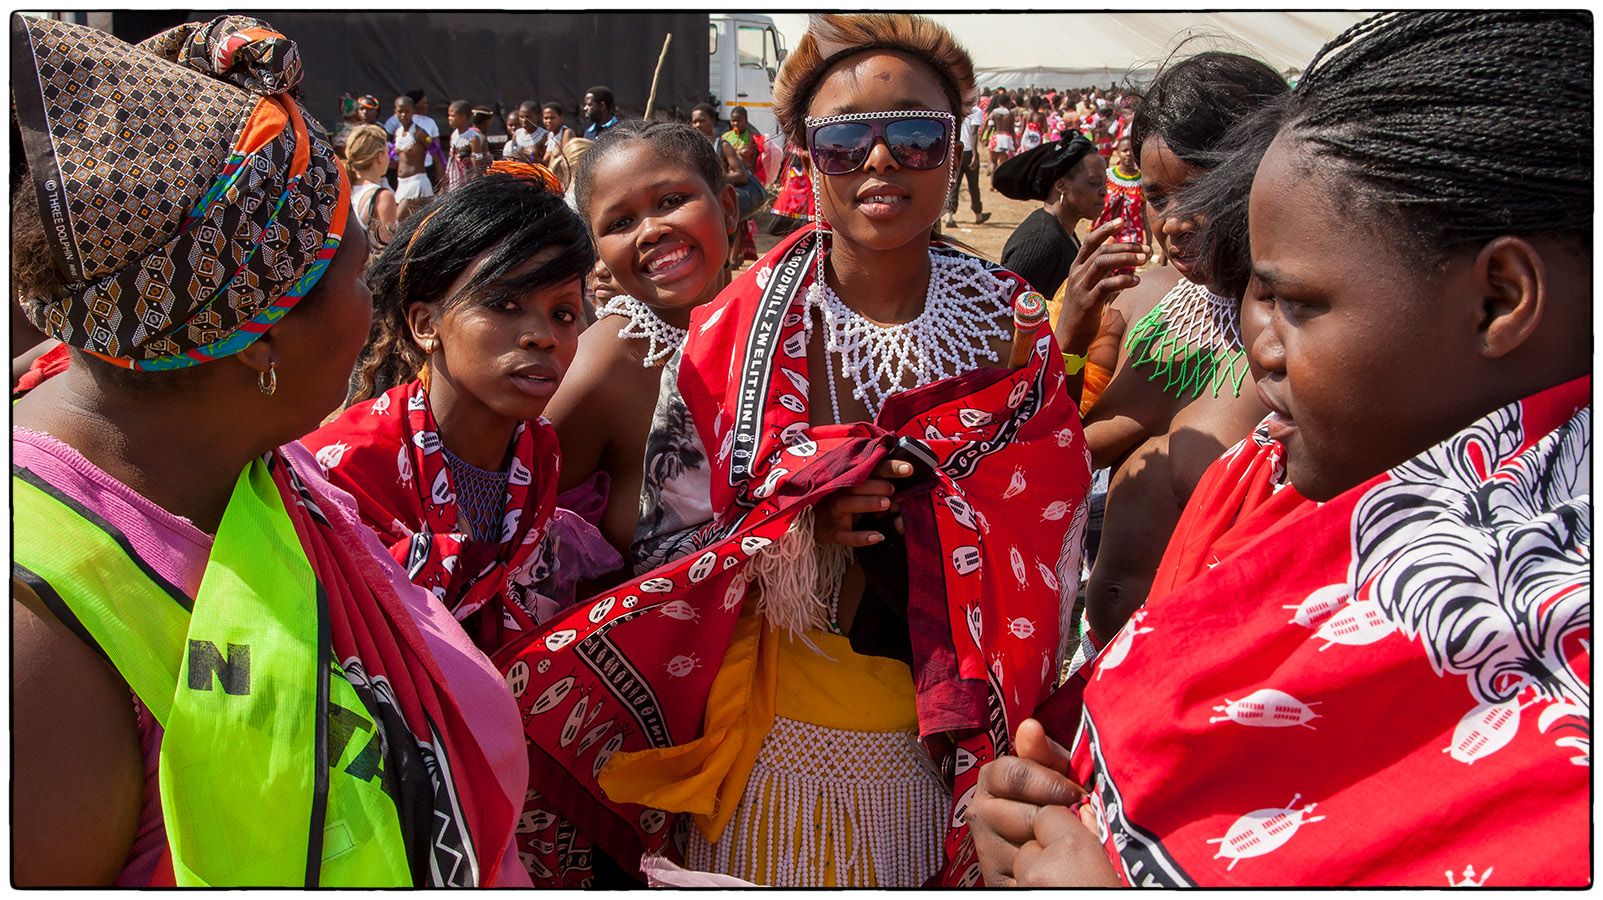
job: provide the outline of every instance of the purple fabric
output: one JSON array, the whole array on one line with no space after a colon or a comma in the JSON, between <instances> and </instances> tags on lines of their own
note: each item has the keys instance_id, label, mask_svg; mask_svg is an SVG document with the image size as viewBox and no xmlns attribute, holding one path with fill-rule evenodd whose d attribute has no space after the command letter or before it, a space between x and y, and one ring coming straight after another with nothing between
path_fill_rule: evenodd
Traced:
<instances>
[{"instance_id":1,"label":"purple fabric","mask_svg":"<svg viewBox=\"0 0 1603 900\"><path fill-rule=\"evenodd\" d=\"M541 587L541 592L563 610L577 601L577 585L580 580L592 580L622 568L625 561L599 530L599 524L605 512L610 492L610 476L604 471L597 471L589 479L559 494L556 501L557 507L548 526L546 539L554 563L552 576Z\"/></svg>"}]
</instances>

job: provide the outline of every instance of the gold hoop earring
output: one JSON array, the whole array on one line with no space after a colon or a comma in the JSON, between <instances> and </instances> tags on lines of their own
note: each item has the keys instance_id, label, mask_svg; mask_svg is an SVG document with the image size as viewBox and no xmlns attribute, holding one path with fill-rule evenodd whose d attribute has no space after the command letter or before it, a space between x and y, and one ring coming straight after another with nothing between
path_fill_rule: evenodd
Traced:
<instances>
[{"instance_id":1,"label":"gold hoop earring","mask_svg":"<svg viewBox=\"0 0 1603 900\"><path fill-rule=\"evenodd\" d=\"M258 373L258 386L259 390L263 395L271 396L276 392L277 386L276 361L270 361L269 366L269 370L265 373Z\"/></svg>"}]
</instances>

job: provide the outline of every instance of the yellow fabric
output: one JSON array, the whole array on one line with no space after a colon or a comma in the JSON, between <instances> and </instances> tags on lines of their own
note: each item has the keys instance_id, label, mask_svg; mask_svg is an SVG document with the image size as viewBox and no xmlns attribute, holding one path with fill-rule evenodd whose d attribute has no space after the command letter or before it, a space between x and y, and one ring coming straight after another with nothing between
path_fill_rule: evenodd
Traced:
<instances>
[{"instance_id":1,"label":"yellow fabric","mask_svg":"<svg viewBox=\"0 0 1603 900\"><path fill-rule=\"evenodd\" d=\"M1079 409L1082 416L1088 413L1113 376L1111 371L1087 359L1084 364L1083 384ZM1068 280L1066 278L1051 299L1047 300L1048 321L1052 322L1055 329L1062 312Z\"/></svg>"},{"instance_id":2,"label":"yellow fabric","mask_svg":"<svg viewBox=\"0 0 1603 900\"><path fill-rule=\"evenodd\" d=\"M737 810L763 740L772 728L775 715L832 728L865 731L917 731L912 678L907 666L899 661L857 655L845 637L812 630L805 636L829 657L820 656L798 639L789 638L766 626L748 599L708 697L702 737L675 747L613 754L598 778L609 799L690 814L706 839L716 842Z\"/></svg>"},{"instance_id":3,"label":"yellow fabric","mask_svg":"<svg viewBox=\"0 0 1603 900\"><path fill-rule=\"evenodd\" d=\"M823 654L816 653L799 640L779 639L778 673L780 686L776 714L791 719L834 729L864 731L917 731L912 677L907 665L897 660L855 654L847 637L813 630L806 635Z\"/></svg>"},{"instance_id":4,"label":"yellow fabric","mask_svg":"<svg viewBox=\"0 0 1603 900\"><path fill-rule=\"evenodd\" d=\"M599 774L599 782L608 797L618 802L632 802L671 812L688 812L706 835L717 836L732 817L764 737L773 725L778 637L765 628L749 602L736 624L731 642L709 692L702 738L668 748L615 753Z\"/></svg>"}]
</instances>

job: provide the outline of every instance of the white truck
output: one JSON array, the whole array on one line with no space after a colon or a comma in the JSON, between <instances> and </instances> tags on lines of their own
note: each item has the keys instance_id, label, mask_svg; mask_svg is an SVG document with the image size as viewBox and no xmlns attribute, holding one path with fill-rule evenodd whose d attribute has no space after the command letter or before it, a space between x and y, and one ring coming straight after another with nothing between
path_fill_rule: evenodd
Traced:
<instances>
[{"instance_id":1,"label":"white truck","mask_svg":"<svg viewBox=\"0 0 1603 900\"><path fill-rule=\"evenodd\" d=\"M787 52L782 38L771 17L758 13L709 14L710 93L722 119L728 120L730 111L737 106L746 108L752 128L766 136L778 136L779 129L773 106L772 84Z\"/></svg>"}]
</instances>

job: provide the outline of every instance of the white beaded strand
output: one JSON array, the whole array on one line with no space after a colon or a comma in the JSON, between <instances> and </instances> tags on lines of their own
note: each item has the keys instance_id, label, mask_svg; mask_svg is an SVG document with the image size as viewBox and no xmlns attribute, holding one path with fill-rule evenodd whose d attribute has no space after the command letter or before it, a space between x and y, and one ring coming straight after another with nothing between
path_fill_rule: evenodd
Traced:
<instances>
[{"instance_id":1,"label":"white beaded strand","mask_svg":"<svg viewBox=\"0 0 1603 900\"><path fill-rule=\"evenodd\" d=\"M1011 287L998 280L980 261L965 257L931 254L930 280L923 311L909 322L891 325L876 324L849 307L822 281L809 287L808 304L820 310L825 329L826 364L831 354L839 358L839 376L853 383L852 395L877 416L886 398L896 392L965 373L986 362L994 364L1001 361L993 343L1011 337ZM831 403L836 422L841 420L831 372Z\"/></svg>"},{"instance_id":2,"label":"white beaded strand","mask_svg":"<svg viewBox=\"0 0 1603 900\"><path fill-rule=\"evenodd\" d=\"M688 329L678 327L666 322L650 306L635 298L625 295L617 295L596 310L597 320L610 316L619 316L628 319L627 323L619 331L619 337L647 340L648 344L646 356L642 364L644 368L651 368L663 362L683 345L688 336Z\"/></svg>"}]
</instances>

